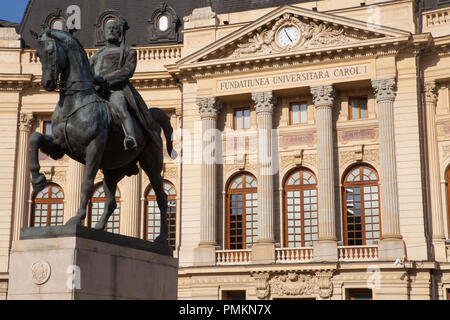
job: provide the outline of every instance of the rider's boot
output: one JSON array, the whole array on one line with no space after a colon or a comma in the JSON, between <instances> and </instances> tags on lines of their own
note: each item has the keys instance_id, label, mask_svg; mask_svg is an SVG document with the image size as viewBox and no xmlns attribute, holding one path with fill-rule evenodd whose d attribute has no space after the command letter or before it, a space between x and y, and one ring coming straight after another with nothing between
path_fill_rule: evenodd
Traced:
<instances>
[{"instance_id":1,"label":"rider's boot","mask_svg":"<svg viewBox=\"0 0 450 320\"><path fill-rule=\"evenodd\" d=\"M123 129L125 136L124 143L124 147L125 151L131 151L137 148L137 142L134 134L134 130L132 120L128 119L123 122Z\"/></svg>"}]
</instances>

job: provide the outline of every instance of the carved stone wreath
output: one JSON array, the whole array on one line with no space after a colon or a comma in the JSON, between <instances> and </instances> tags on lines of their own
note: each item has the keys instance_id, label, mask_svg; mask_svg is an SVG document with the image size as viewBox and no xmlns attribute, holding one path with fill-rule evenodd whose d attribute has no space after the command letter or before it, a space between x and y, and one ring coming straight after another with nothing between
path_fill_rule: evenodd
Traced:
<instances>
[{"instance_id":1,"label":"carved stone wreath","mask_svg":"<svg viewBox=\"0 0 450 320\"><path fill-rule=\"evenodd\" d=\"M269 294L279 296L293 296L297 297L302 296L315 296L317 295L324 299L328 298L332 295L333 289L331 279L333 272L331 271L316 271L315 274L305 274L293 271L285 272L286 273L276 274L272 278L268 272L256 272L251 275L256 280L256 294L259 299L264 299L268 298Z\"/></svg>"},{"instance_id":2,"label":"carved stone wreath","mask_svg":"<svg viewBox=\"0 0 450 320\"><path fill-rule=\"evenodd\" d=\"M44 284L45 283L49 280L51 273L51 269L50 264L44 261L38 261L34 263L33 263L31 267L31 274L32 278L31 279L35 284L40 285Z\"/></svg>"},{"instance_id":3,"label":"carved stone wreath","mask_svg":"<svg viewBox=\"0 0 450 320\"><path fill-rule=\"evenodd\" d=\"M262 55L274 53L288 52L300 48L312 48L325 45L340 45L354 41L356 39L344 35L344 28L336 29L323 23L316 23L311 21L309 24L300 20L291 14L287 13L280 20L275 23L271 29L256 34L243 43L239 44L237 49L232 53L231 57L242 57L257 54ZM295 45L291 46L282 47L278 45L275 39L279 30L286 26L293 26L297 27L300 33L300 39Z\"/></svg>"}]
</instances>

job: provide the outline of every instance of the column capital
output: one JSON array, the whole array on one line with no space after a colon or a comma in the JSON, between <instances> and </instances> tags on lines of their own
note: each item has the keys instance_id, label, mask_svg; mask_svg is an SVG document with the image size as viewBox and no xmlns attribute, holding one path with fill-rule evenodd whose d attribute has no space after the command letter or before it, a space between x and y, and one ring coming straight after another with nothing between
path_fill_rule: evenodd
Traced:
<instances>
[{"instance_id":1,"label":"column capital","mask_svg":"<svg viewBox=\"0 0 450 320\"><path fill-rule=\"evenodd\" d=\"M394 78L385 78L383 79L374 79L370 82L372 82L372 86L374 90L375 96L377 103L388 101L389 102L393 102L395 99L397 90L396 79Z\"/></svg>"},{"instance_id":2,"label":"column capital","mask_svg":"<svg viewBox=\"0 0 450 320\"><path fill-rule=\"evenodd\" d=\"M204 98L198 98L197 101L197 105L199 106L199 110L200 116L202 120L205 119L210 118L217 119L219 113L222 108L222 104L220 100L216 97L208 97Z\"/></svg>"},{"instance_id":3,"label":"column capital","mask_svg":"<svg viewBox=\"0 0 450 320\"><path fill-rule=\"evenodd\" d=\"M266 91L264 92L253 92L252 95L252 100L254 101L257 115L258 113L265 112L272 113L275 105L277 102L277 98L274 94L273 91Z\"/></svg>"},{"instance_id":4,"label":"column capital","mask_svg":"<svg viewBox=\"0 0 450 320\"><path fill-rule=\"evenodd\" d=\"M30 132L29 131L31 130L33 119L34 121L34 117L32 113L27 113L21 112L19 116L19 120L18 122L20 131Z\"/></svg>"},{"instance_id":5,"label":"column capital","mask_svg":"<svg viewBox=\"0 0 450 320\"><path fill-rule=\"evenodd\" d=\"M315 106L317 107L324 106L332 107L333 106L336 95L335 89L333 85L327 85L323 86L312 86L310 87L310 91L313 97L313 101Z\"/></svg>"},{"instance_id":6,"label":"column capital","mask_svg":"<svg viewBox=\"0 0 450 320\"><path fill-rule=\"evenodd\" d=\"M438 96L439 84L438 84L434 81L429 81L425 82L423 90L425 97L425 102L433 103L435 105L437 104Z\"/></svg>"}]
</instances>

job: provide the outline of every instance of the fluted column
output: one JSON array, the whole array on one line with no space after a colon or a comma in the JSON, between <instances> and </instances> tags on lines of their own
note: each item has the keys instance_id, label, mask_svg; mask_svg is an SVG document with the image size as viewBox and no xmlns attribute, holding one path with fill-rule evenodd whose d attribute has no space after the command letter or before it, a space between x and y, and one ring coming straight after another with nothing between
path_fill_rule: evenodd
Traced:
<instances>
[{"instance_id":1,"label":"fluted column","mask_svg":"<svg viewBox=\"0 0 450 320\"><path fill-rule=\"evenodd\" d=\"M317 147L318 170L317 174L318 182L318 241L314 245L314 259L320 261L327 260L334 261L338 258L336 231L335 206L334 167L333 124L333 105L336 94L333 85L311 87L311 93L313 97L316 113Z\"/></svg>"},{"instance_id":2,"label":"fluted column","mask_svg":"<svg viewBox=\"0 0 450 320\"><path fill-rule=\"evenodd\" d=\"M216 228L217 179L216 166L216 129L217 119L222 106L221 102L215 97L209 97L207 98L201 98L196 101L199 108L200 117L202 122L202 153L201 176L200 221L200 241L199 246L195 251L195 265L211 265L215 264Z\"/></svg>"},{"instance_id":3,"label":"fluted column","mask_svg":"<svg viewBox=\"0 0 450 320\"><path fill-rule=\"evenodd\" d=\"M380 79L372 80L372 86L374 90L378 107L379 127L380 178L380 194L382 237L379 247L379 255L380 259L393 259L402 258L405 253L405 249L400 230L397 177L395 142L394 117L394 103L396 95L396 80L393 78Z\"/></svg>"},{"instance_id":4,"label":"fluted column","mask_svg":"<svg viewBox=\"0 0 450 320\"><path fill-rule=\"evenodd\" d=\"M252 93L252 98L255 104L255 108L257 117L258 137L258 238L258 242L265 242L274 243L274 206L273 191L272 144L272 135L273 123L272 116L274 107L276 103L276 97L271 91L265 92Z\"/></svg>"},{"instance_id":5,"label":"fluted column","mask_svg":"<svg viewBox=\"0 0 450 320\"><path fill-rule=\"evenodd\" d=\"M121 229L121 234L133 237L139 238L140 230L140 218L142 214L140 211L141 179L141 169L138 174L130 177L126 177L124 182L125 182L124 198L125 200L123 204L123 217Z\"/></svg>"},{"instance_id":6,"label":"fluted column","mask_svg":"<svg viewBox=\"0 0 450 320\"><path fill-rule=\"evenodd\" d=\"M20 234L20 229L27 226L29 209L28 208L28 201L30 189L29 157L29 138L33 120L33 115L30 113L20 113L19 118L19 132L18 151L16 177L15 195L14 218L13 240L19 240Z\"/></svg>"},{"instance_id":7,"label":"fluted column","mask_svg":"<svg viewBox=\"0 0 450 320\"><path fill-rule=\"evenodd\" d=\"M436 108L438 96L438 85L433 81L425 83L424 92L426 111L426 117L428 160L429 187L430 205L432 221L432 239L434 251L434 256L436 260L442 261L446 260L445 234L444 227L444 219L442 209L442 201L440 185L440 175L439 154L436 127Z\"/></svg>"},{"instance_id":8,"label":"fluted column","mask_svg":"<svg viewBox=\"0 0 450 320\"><path fill-rule=\"evenodd\" d=\"M83 179L84 173L84 165L70 158L69 159L69 165L67 177L68 184L66 190L66 200L64 212L64 221L66 222L77 214L77 210L79 209L81 200L81 187Z\"/></svg>"}]
</instances>

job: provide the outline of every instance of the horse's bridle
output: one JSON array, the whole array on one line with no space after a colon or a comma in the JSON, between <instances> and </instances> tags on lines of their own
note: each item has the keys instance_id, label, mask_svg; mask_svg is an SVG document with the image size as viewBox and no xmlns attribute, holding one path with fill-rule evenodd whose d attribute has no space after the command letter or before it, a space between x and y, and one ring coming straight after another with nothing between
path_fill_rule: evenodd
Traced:
<instances>
[{"instance_id":1,"label":"horse's bridle","mask_svg":"<svg viewBox=\"0 0 450 320\"><path fill-rule=\"evenodd\" d=\"M59 89L65 96L72 95L78 92L81 92L89 90L93 88L92 81L81 80L77 81L61 81L58 76L59 72L59 68L57 60L57 52L58 48L55 39L51 39L41 40L40 39L39 44L46 50L41 50L46 53L46 65L43 69L50 72L55 80L56 81L56 85ZM72 86L76 83L84 83L82 82L92 83L89 87L82 89L72 89ZM47 43L51 43L54 49L53 53L49 53L46 49L47 49Z\"/></svg>"},{"instance_id":2,"label":"horse's bridle","mask_svg":"<svg viewBox=\"0 0 450 320\"><path fill-rule=\"evenodd\" d=\"M39 40L38 42L38 46L40 46L45 50L39 50L42 52L46 54L46 66L43 67L43 70L48 71L50 71L56 82L58 81L58 73L57 52L57 48L56 41L53 39L47 39L45 40ZM52 53L49 53L47 49L47 43L51 43L54 49Z\"/></svg>"}]
</instances>

